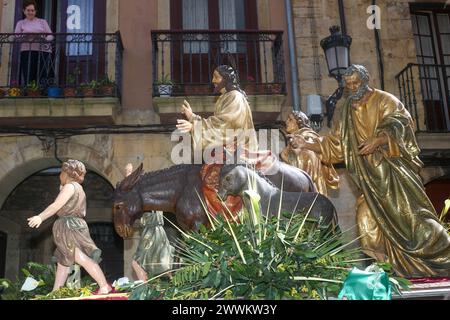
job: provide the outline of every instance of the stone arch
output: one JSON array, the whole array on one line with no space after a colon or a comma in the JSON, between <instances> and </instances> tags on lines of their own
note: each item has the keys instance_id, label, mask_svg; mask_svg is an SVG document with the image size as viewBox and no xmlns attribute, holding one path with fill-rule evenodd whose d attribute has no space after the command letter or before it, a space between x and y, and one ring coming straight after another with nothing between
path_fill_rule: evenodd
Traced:
<instances>
[{"instance_id":1,"label":"stone arch","mask_svg":"<svg viewBox=\"0 0 450 320\"><path fill-rule=\"evenodd\" d=\"M0 208L14 188L27 178L40 171L53 167L60 166L53 153L53 146L49 151L45 151L41 142L36 137L22 137L8 143L3 144L4 148L0 152ZM116 182L123 178L123 174L118 165L114 162L111 147L107 141L112 139L106 136L96 135L87 138L83 137L76 137L68 139L58 143L58 158L63 159L74 158L83 162L87 168L102 177L114 187Z\"/></svg>"}]
</instances>

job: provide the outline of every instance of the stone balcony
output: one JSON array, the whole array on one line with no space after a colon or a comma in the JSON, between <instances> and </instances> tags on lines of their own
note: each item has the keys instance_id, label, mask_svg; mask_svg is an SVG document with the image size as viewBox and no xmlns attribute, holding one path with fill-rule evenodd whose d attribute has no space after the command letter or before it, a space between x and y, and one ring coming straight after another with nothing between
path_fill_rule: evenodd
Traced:
<instances>
[{"instance_id":1,"label":"stone balcony","mask_svg":"<svg viewBox=\"0 0 450 320\"><path fill-rule=\"evenodd\" d=\"M0 126L5 127L16 127L49 128L62 127L66 128L99 125L114 125L116 114L120 107L120 102L118 98L111 97L103 98L93 98L22 98L0 99Z\"/></svg>"}]
</instances>

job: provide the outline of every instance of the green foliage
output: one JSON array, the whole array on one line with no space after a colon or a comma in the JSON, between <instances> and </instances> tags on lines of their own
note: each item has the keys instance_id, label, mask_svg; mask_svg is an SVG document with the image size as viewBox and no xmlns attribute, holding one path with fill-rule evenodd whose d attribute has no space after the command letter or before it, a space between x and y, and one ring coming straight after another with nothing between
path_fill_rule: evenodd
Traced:
<instances>
[{"instance_id":1,"label":"green foliage","mask_svg":"<svg viewBox=\"0 0 450 320\"><path fill-rule=\"evenodd\" d=\"M34 80L27 84L26 88L31 91L36 91L40 90L40 87L38 83L36 83L38 82Z\"/></svg>"},{"instance_id":2,"label":"green foliage","mask_svg":"<svg viewBox=\"0 0 450 320\"><path fill-rule=\"evenodd\" d=\"M213 225L212 229L200 228L200 232L185 234L178 247L182 263L180 268L174 272L169 281L154 279L133 289L129 299L173 299L177 300L222 298L227 299L239 298L251 299L325 299L330 295L337 296L342 284L352 266L351 262L360 250L345 250L342 234L331 234L317 227L316 221L308 222L304 215L283 215L282 219L273 218L269 220L259 217L260 224L255 224L255 211L251 215L245 213L240 216L241 223L231 223L220 217L211 219Z\"/></svg>"},{"instance_id":3,"label":"green foliage","mask_svg":"<svg viewBox=\"0 0 450 320\"><path fill-rule=\"evenodd\" d=\"M80 289L70 289L66 287L60 289L49 293L50 294L44 295L37 295L34 300L49 300L60 299L69 298L86 297L91 296L96 287L96 285L95 284L91 284Z\"/></svg>"},{"instance_id":4,"label":"green foliage","mask_svg":"<svg viewBox=\"0 0 450 320\"><path fill-rule=\"evenodd\" d=\"M98 89L100 87L100 83L95 80L93 80L89 82L85 82L80 85L81 88L83 88Z\"/></svg>"},{"instance_id":5,"label":"green foliage","mask_svg":"<svg viewBox=\"0 0 450 320\"><path fill-rule=\"evenodd\" d=\"M45 294L51 291L54 285L55 271L53 267L32 262L29 262L26 267L22 269L22 276L15 282L5 279L0 279L0 300L28 300L34 298L33 296ZM39 282L39 286L32 292L20 292L23 283L28 276Z\"/></svg>"},{"instance_id":6,"label":"green foliage","mask_svg":"<svg viewBox=\"0 0 450 320\"><path fill-rule=\"evenodd\" d=\"M103 79L99 81L99 85L104 87L108 87L115 86L115 81L111 80L107 74Z\"/></svg>"},{"instance_id":7,"label":"green foliage","mask_svg":"<svg viewBox=\"0 0 450 320\"><path fill-rule=\"evenodd\" d=\"M33 299L42 300L46 300L87 296L91 294L98 286L96 284L92 284L92 279L85 277L81 279L81 289L74 289L62 288L52 293L55 277L55 268L52 266L29 262L26 267L22 269L22 276L14 282L7 279L0 279L0 300L29 300ZM20 292L21 288L26 278L32 278L39 282L39 286L34 290L30 292Z\"/></svg>"},{"instance_id":8,"label":"green foliage","mask_svg":"<svg viewBox=\"0 0 450 320\"><path fill-rule=\"evenodd\" d=\"M78 78L81 73L80 69L79 68L75 68L72 72L68 74L66 78L66 82L68 86L75 86Z\"/></svg>"},{"instance_id":9,"label":"green foliage","mask_svg":"<svg viewBox=\"0 0 450 320\"><path fill-rule=\"evenodd\" d=\"M167 74L163 75L161 79L156 81L155 82L156 85L173 85L173 82L170 77L170 74Z\"/></svg>"}]
</instances>

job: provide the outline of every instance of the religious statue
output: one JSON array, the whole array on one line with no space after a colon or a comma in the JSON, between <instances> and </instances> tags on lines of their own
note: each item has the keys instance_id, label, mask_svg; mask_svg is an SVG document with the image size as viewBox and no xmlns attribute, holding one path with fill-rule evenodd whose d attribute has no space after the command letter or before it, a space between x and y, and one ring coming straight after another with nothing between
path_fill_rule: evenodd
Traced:
<instances>
[{"instance_id":1,"label":"religious statue","mask_svg":"<svg viewBox=\"0 0 450 320\"><path fill-rule=\"evenodd\" d=\"M244 147L250 151L257 151L257 143L256 134L254 127L252 113L245 92L240 89L238 78L235 70L231 67L226 65L221 65L214 71L212 81L215 93L220 93L220 96L216 103L215 108L214 115L206 119L204 119L193 113L192 109L188 102L184 101L182 108L182 112L187 120L178 120L177 128L184 133L191 133L194 147L204 150L208 148L212 149L216 147L220 148L227 147L232 152Z\"/></svg>"},{"instance_id":2,"label":"religious statue","mask_svg":"<svg viewBox=\"0 0 450 320\"><path fill-rule=\"evenodd\" d=\"M302 112L293 111L288 117L285 130L288 135L289 141L288 145L282 152L280 156L281 160L293 166L303 170L312 178L317 188L318 192L326 196L328 193L327 188L336 189L339 187L339 177L334 168L333 165L324 164L321 159L321 154L307 149L298 149L296 143L297 139L299 138L312 143L316 141L320 141L320 135L315 132L311 127L309 118Z\"/></svg>"},{"instance_id":3,"label":"religious statue","mask_svg":"<svg viewBox=\"0 0 450 320\"><path fill-rule=\"evenodd\" d=\"M227 154L242 156L258 149L256 134L254 127L252 113L246 94L240 87L237 73L232 67L225 65L215 68L212 81L215 93L221 93L216 103L214 113L211 117L204 119L193 113L192 108L185 100L181 111L187 120L178 120L177 128L183 133L191 133L194 151L198 149L202 151L209 150L212 160L204 159L205 164L202 170L202 187L206 200L206 204L211 214L221 213L226 216L229 212L216 197L219 184L219 172L223 164ZM239 197L230 197L224 200L226 205L234 214L243 206Z\"/></svg>"},{"instance_id":4,"label":"religious statue","mask_svg":"<svg viewBox=\"0 0 450 320\"><path fill-rule=\"evenodd\" d=\"M57 267L53 291L55 291L63 287L68 277L71 266L76 263L84 268L99 285L98 294L106 294L112 291L111 287L107 282L103 273L98 264L100 261L101 251L95 244L90 235L88 226L85 220L86 212L86 196L81 184L84 180L86 172L85 166L82 162L75 160L69 160L62 164L61 174L59 175L61 185L59 194L54 202L38 215L28 219L28 225L32 228L39 228L43 221L48 219L56 214L58 217L53 226L53 236L56 247L54 258L57 263Z\"/></svg>"},{"instance_id":5,"label":"religious statue","mask_svg":"<svg viewBox=\"0 0 450 320\"><path fill-rule=\"evenodd\" d=\"M141 224L143 227L138 247L133 257L132 266L139 279L145 282L148 281L148 276L156 276L172 269L174 250L168 239L167 235L164 229L164 217L162 211L158 211L154 212L145 212L141 218ZM133 168L132 164L128 164L125 169L126 177L129 177L133 172Z\"/></svg>"},{"instance_id":6,"label":"religious statue","mask_svg":"<svg viewBox=\"0 0 450 320\"><path fill-rule=\"evenodd\" d=\"M390 263L398 275L411 278L426 277L445 277L450 275L450 238L446 230L440 223L434 208L426 194L419 172L423 165L418 156L420 152L414 133L414 126L411 116L402 103L394 95L369 87L369 72L364 66L352 65L346 72L344 78L346 88L350 94L343 107L340 120L331 133L319 140L311 141L296 139L297 149L308 149L321 154L322 161L329 165L344 162L350 175L360 192L357 204L357 213L356 218L359 231L362 237L361 242L364 252L379 261Z\"/></svg>"}]
</instances>

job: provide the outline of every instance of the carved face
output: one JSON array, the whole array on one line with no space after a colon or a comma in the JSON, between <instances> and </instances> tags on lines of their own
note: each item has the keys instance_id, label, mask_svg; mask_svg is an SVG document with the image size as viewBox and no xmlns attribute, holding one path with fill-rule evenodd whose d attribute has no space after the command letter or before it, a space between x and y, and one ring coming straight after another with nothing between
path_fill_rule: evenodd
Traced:
<instances>
[{"instance_id":1,"label":"carved face","mask_svg":"<svg viewBox=\"0 0 450 320\"><path fill-rule=\"evenodd\" d=\"M291 113L286 121L286 131L289 133L294 133L300 129L298 125L297 121L294 115L292 114Z\"/></svg>"},{"instance_id":2,"label":"carved face","mask_svg":"<svg viewBox=\"0 0 450 320\"><path fill-rule=\"evenodd\" d=\"M220 74L217 70L215 72L214 70L212 82L214 86L214 92L217 93L221 92L221 94L223 90L225 90L226 85L226 81Z\"/></svg>"},{"instance_id":3,"label":"carved face","mask_svg":"<svg viewBox=\"0 0 450 320\"><path fill-rule=\"evenodd\" d=\"M361 87L362 85L362 81L359 75L355 72L350 76L344 77L345 85L347 89L352 93L350 94L356 94Z\"/></svg>"},{"instance_id":4,"label":"carved face","mask_svg":"<svg viewBox=\"0 0 450 320\"><path fill-rule=\"evenodd\" d=\"M138 169L118 184L114 193L113 215L115 228L116 232L123 238L128 238L132 236L133 232L133 223L143 215L143 203L138 188L135 187L141 176L143 167L142 164Z\"/></svg>"},{"instance_id":5,"label":"carved face","mask_svg":"<svg viewBox=\"0 0 450 320\"><path fill-rule=\"evenodd\" d=\"M248 179L247 174L243 166L237 166L230 171L229 171L224 167L224 171L221 178L219 186L218 194L221 199L225 199L229 196L236 196L240 195L244 191L244 187L245 187Z\"/></svg>"}]
</instances>

